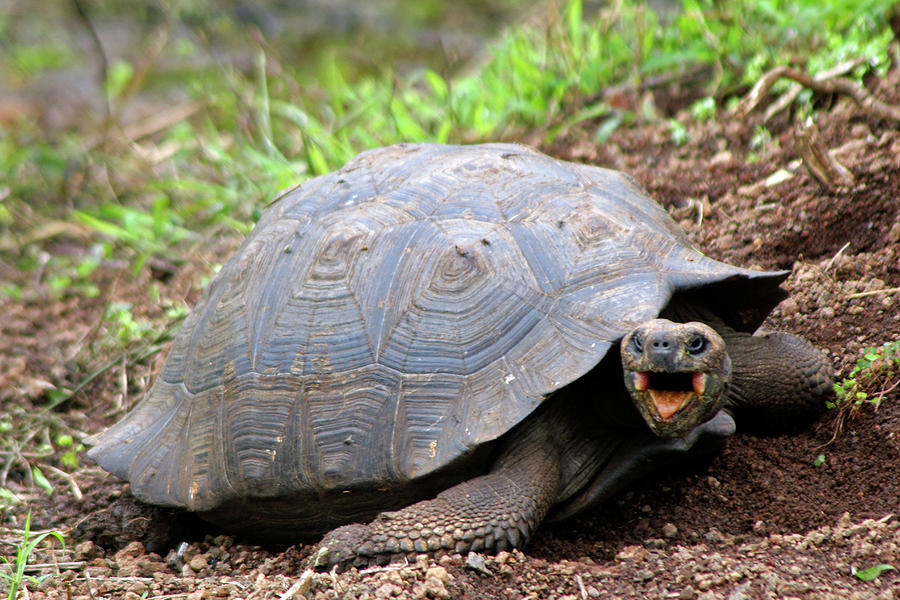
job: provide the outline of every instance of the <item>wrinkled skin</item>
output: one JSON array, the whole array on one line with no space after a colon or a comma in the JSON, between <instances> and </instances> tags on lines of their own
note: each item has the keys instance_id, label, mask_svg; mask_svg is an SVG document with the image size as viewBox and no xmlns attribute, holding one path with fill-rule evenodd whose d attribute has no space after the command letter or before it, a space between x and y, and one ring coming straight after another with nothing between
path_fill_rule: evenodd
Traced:
<instances>
[{"instance_id":1,"label":"wrinkled skin","mask_svg":"<svg viewBox=\"0 0 900 600\"><path fill-rule=\"evenodd\" d=\"M698 322L680 324L664 319L655 319L636 328L621 341L621 353L625 385L646 423L657 436L668 438L682 437L695 427L711 418L723 407L726 399L725 390L731 379L731 363L724 340L712 327Z\"/></svg>"}]
</instances>

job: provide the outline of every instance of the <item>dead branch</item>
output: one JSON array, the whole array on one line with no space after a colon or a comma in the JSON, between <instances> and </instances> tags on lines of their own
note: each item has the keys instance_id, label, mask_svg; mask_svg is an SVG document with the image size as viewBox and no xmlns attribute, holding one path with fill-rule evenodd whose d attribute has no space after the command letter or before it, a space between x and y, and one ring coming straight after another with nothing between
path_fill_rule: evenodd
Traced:
<instances>
[{"instance_id":1,"label":"dead branch","mask_svg":"<svg viewBox=\"0 0 900 600\"><path fill-rule=\"evenodd\" d=\"M781 66L771 70L761 77L744 99L739 103L735 110L735 114L740 117L746 117L759 103L777 81L782 78L790 79L815 92L823 94L836 94L848 96L868 115L900 124L900 107L887 104L877 99L867 90L852 80L842 77L815 78L802 71L791 67Z\"/></svg>"},{"instance_id":2,"label":"dead branch","mask_svg":"<svg viewBox=\"0 0 900 600\"><path fill-rule=\"evenodd\" d=\"M853 174L836 160L826 148L822 140L817 126L811 120L807 120L807 124L798 126L795 133L798 151L807 170L821 185L832 191L840 187L850 187L855 181Z\"/></svg>"}]
</instances>

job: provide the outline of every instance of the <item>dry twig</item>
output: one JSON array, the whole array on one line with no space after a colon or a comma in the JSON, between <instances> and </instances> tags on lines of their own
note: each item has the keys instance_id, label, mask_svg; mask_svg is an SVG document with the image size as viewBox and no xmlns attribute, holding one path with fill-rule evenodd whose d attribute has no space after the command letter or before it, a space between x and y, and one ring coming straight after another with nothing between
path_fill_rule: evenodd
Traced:
<instances>
[{"instance_id":1,"label":"dry twig","mask_svg":"<svg viewBox=\"0 0 900 600\"><path fill-rule=\"evenodd\" d=\"M900 293L900 287L893 288L888 288L855 293L847 295L847 298L857 298L870 296L874 295L885 294L889 294Z\"/></svg>"},{"instance_id":2,"label":"dry twig","mask_svg":"<svg viewBox=\"0 0 900 600\"><path fill-rule=\"evenodd\" d=\"M806 124L797 127L795 134L797 141L798 151L808 172L822 185L830 191L834 191L837 187L849 187L856 181L852 173L835 159L825 146L822 140L817 126L809 119Z\"/></svg>"},{"instance_id":3,"label":"dry twig","mask_svg":"<svg viewBox=\"0 0 900 600\"><path fill-rule=\"evenodd\" d=\"M874 117L900 123L900 107L887 104L877 99L867 90L850 79L842 77L829 77L823 78L813 77L802 71L791 67L781 66L773 69L763 75L750 92L738 105L735 110L735 114L740 117L746 117L759 103L777 81L782 78L790 79L818 93L827 94L838 94L848 96L867 114Z\"/></svg>"}]
</instances>

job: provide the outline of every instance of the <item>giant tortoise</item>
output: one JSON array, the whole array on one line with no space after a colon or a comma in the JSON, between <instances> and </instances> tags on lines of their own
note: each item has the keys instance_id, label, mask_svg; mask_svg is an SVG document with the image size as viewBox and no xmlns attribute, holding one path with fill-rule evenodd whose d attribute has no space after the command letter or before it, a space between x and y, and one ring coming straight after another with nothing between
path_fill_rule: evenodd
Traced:
<instances>
[{"instance_id":1,"label":"giant tortoise","mask_svg":"<svg viewBox=\"0 0 900 600\"><path fill-rule=\"evenodd\" d=\"M700 254L664 210L621 172L556 160L519 144L401 145L363 152L335 173L313 178L274 200L243 244L218 273L182 327L153 386L128 417L93 439L89 455L107 470L131 482L131 493L146 503L183 508L232 531L265 540L292 542L327 533L316 559L323 565L369 564L416 552L493 551L523 545L543 520L564 518L604 498L650 470L719 446L741 420L775 427L816 413L832 385L829 363L807 341L788 333L753 333L785 294L779 286L787 273L753 271L724 264Z\"/></svg>"}]
</instances>

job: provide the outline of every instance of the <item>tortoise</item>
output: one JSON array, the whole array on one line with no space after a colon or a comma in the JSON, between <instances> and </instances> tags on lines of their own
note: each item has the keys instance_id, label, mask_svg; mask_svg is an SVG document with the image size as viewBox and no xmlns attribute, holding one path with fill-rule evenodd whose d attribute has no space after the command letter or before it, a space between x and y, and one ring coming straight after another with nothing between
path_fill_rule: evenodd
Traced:
<instances>
[{"instance_id":1,"label":"tortoise","mask_svg":"<svg viewBox=\"0 0 900 600\"><path fill-rule=\"evenodd\" d=\"M779 285L789 273L754 271L726 264L701 255L667 213L627 176L616 171L557 160L520 144L492 144L463 146L410 144L365 151L336 172L310 179L274 200L242 245L215 276L176 337L159 375L145 397L122 421L91 440L90 457L108 471L130 482L132 494L145 503L186 509L230 531L264 541L293 543L326 535L315 558L319 566L372 564L416 552L496 551L523 545L542 521L570 517L653 470L719 448L740 421L776 429L817 415L831 389L831 365L802 337L782 332L754 333L786 294Z\"/></svg>"}]
</instances>

